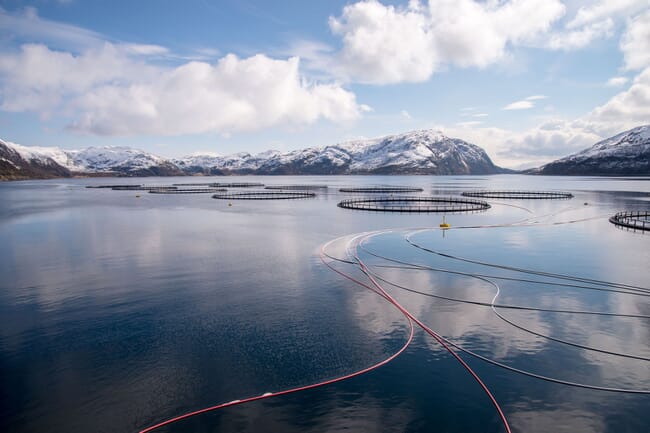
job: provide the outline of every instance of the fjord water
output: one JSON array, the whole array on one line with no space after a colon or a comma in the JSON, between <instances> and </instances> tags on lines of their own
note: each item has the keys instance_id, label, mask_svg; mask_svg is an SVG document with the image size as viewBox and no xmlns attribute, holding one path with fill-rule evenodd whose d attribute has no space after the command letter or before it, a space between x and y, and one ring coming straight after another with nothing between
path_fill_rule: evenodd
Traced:
<instances>
[{"instance_id":1,"label":"fjord water","mask_svg":"<svg viewBox=\"0 0 650 433\"><path fill-rule=\"evenodd\" d=\"M187 178L85 179L0 183L0 431L16 433L55 432L135 432L168 418L211 405L316 382L360 370L391 355L403 345L409 331L403 316L382 298L327 269L319 259L319 246L338 237L374 230L395 229L367 239L362 254L371 264L382 265L376 254L418 264L464 272L521 277L515 273L443 257L413 247L405 239L451 255L500 264L650 288L650 235L616 228L607 218L620 210L650 210L650 179L576 178L504 175L482 177L374 176L201 178L205 181L330 185L315 198L287 201L222 201L206 195L162 195L88 188L84 185L188 182ZM419 330L412 345L392 363L359 377L329 386L216 411L159 429L166 432L312 432L335 431L386 432L498 432L504 430L488 398L453 358L432 339ZM508 365L565 380L601 386L650 390L650 361L650 338L650 319L637 317L597 316L500 309L510 321L535 332L603 350L637 356L630 358L565 345L524 331L499 319L489 307L434 298L386 285L392 295L436 331L464 347ZM650 396L583 389L529 378L463 355L492 391L516 432L648 432ZM453 230L439 231L440 215L352 211L337 208L342 186L404 185L422 187L426 195L454 196L469 189L563 190L575 194L571 200L492 200L487 212L447 215ZM650 296L500 280L501 303L650 316ZM422 292L489 303L495 287L465 275L376 266L375 271L387 281ZM345 254L344 244L332 244L332 252ZM463 230L455 227L501 225Z\"/></svg>"}]
</instances>

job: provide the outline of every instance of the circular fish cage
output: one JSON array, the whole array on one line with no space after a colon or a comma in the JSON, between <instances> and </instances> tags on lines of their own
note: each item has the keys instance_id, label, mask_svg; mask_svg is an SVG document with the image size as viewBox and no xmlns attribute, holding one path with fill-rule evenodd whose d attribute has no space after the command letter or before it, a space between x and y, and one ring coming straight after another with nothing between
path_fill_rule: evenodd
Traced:
<instances>
[{"instance_id":1,"label":"circular fish cage","mask_svg":"<svg viewBox=\"0 0 650 433\"><path fill-rule=\"evenodd\" d=\"M506 199L569 199L573 198L573 194L567 192L549 191L530 191L508 190L503 190L499 191L493 190L481 190L479 191L470 191L462 192L461 195L467 197L485 198Z\"/></svg>"},{"instance_id":2,"label":"circular fish cage","mask_svg":"<svg viewBox=\"0 0 650 433\"><path fill-rule=\"evenodd\" d=\"M163 191L177 190L178 188L174 186L156 186L136 185L131 186L115 186L110 189L118 191Z\"/></svg>"},{"instance_id":3,"label":"circular fish cage","mask_svg":"<svg viewBox=\"0 0 650 433\"><path fill-rule=\"evenodd\" d=\"M254 192L236 192L217 194L215 194L211 197L215 199L236 200L280 200L295 199L312 198L316 196L316 194L311 192L271 191L258 191Z\"/></svg>"},{"instance_id":4,"label":"circular fish cage","mask_svg":"<svg viewBox=\"0 0 650 433\"><path fill-rule=\"evenodd\" d=\"M175 183L171 185L173 186L180 187L208 187L213 183Z\"/></svg>"},{"instance_id":5,"label":"circular fish cage","mask_svg":"<svg viewBox=\"0 0 650 433\"><path fill-rule=\"evenodd\" d=\"M220 188L240 188L259 187L263 187L264 185L263 183L247 182L241 182L237 183L211 183L206 186Z\"/></svg>"},{"instance_id":6,"label":"circular fish cage","mask_svg":"<svg viewBox=\"0 0 650 433\"><path fill-rule=\"evenodd\" d=\"M438 197L383 197L379 198L372 198L350 199L341 201L337 206L346 209L385 212L413 212L440 213L463 212L474 212L488 210L491 206L486 202L481 200Z\"/></svg>"},{"instance_id":7,"label":"circular fish cage","mask_svg":"<svg viewBox=\"0 0 650 433\"><path fill-rule=\"evenodd\" d=\"M650 231L650 211L624 211L617 213L609 219L610 222L618 226L635 230Z\"/></svg>"},{"instance_id":8,"label":"circular fish cage","mask_svg":"<svg viewBox=\"0 0 650 433\"><path fill-rule=\"evenodd\" d=\"M109 185L89 185L85 186L85 188L98 189L107 189L126 188L126 189L141 188L142 186L143 185L124 184L113 184Z\"/></svg>"},{"instance_id":9,"label":"circular fish cage","mask_svg":"<svg viewBox=\"0 0 650 433\"><path fill-rule=\"evenodd\" d=\"M371 187L349 188L340 188L338 192L351 193L357 193L380 194L402 193L417 192L421 192L424 190L422 188L414 187L403 187L397 186L395 187Z\"/></svg>"},{"instance_id":10,"label":"circular fish cage","mask_svg":"<svg viewBox=\"0 0 650 433\"><path fill-rule=\"evenodd\" d=\"M228 190L224 188L188 188L186 189L169 189L153 190L149 190L149 193L156 194L200 194L213 193L224 192Z\"/></svg>"},{"instance_id":11,"label":"circular fish cage","mask_svg":"<svg viewBox=\"0 0 650 433\"><path fill-rule=\"evenodd\" d=\"M326 185L268 185L263 189L272 190L294 190L298 191L309 190L317 190L326 189L329 187Z\"/></svg>"}]
</instances>

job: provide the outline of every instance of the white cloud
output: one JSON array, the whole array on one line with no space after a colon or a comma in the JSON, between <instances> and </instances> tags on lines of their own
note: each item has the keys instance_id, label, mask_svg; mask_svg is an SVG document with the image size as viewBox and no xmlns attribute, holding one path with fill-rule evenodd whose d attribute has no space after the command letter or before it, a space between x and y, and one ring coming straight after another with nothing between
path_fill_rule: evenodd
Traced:
<instances>
[{"instance_id":1,"label":"white cloud","mask_svg":"<svg viewBox=\"0 0 650 433\"><path fill-rule=\"evenodd\" d=\"M547 96L545 95L533 95L526 98L525 98L526 100L531 101L547 99Z\"/></svg>"},{"instance_id":2,"label":"white cloud","mask_svg":"<svg viewBox=\"0 0 650 433\"><path fill-rule=\"evenodd\" d=\"M408 120L412 119L412 117L408 111L406 110L401 110L400 114L402 118Z\"/></svg>"},{"instance_id":3,"label":"white cloud","mask_svg":"<svg viewBox=\"0 0 650 433\"><path fill-rule=\"evenodd\" d=\"M625 65L627 70L641 69L650 65L650 10L637 16L629 22L628 27L621 40L620 46L624 55Z\"/></svg>"},{"instance_id":4,"label":"white cloud","mask_svg":"<svg viewBox=\"0 0 650 433\"><path fill-rule=\"evenodd\" d=\"M648 7L648 0L600 0L589 6L582 6L578 11L573 19L567 24L567 28L573 29L607 19L619 15L630 15Z\"/></svg>"},{"instance_id":5,"label":"white cloud","mask_svg":"<svg viewBox=\"0 0 650 433\"><path fill-rule=\"evenodd\" d=\"M650 123L650 66L635 77L629 88L620 92L605 103L577 119L569 120L559 118L547 120L536 126L524 131L517 131L493 127L483 127L469 123L462 122L449 129L436 124L434 127L445 131L446 135L458 137L483 146L497 164L512 168L527 168L541 165L584 149L603 139L632 128ZM525 99L509 105L528 103L533 103Z\"/></svg>"},{"instance_id":6,"label":"white cloud","mask_svg":"<svg viewBox=\"0 0 650 433\"><path fill-rule=\"evenodd\" d=\"M51 42L59 46L64 46L76 49L87 49L93 47L101 46L105 40L99 33L75 26L45 19L39 17L36 9L32 7L26 7L23 11L13 14L6 11L0 8L0 34L10 38L28 38L33 41L36 40Z\"/></svg>"},{"instance_id":7,"label":"white cloud","mask_svg":"<svg viewBox=\"0 0 650 433\"><path fill-rule=\"evenodd\" d=\"M614 28L614 21L609 18L604 20L586 25L580 29L554 33L549 39L547 46L551 49L569 51L585 47L595 40L601 38L612 37Z\"/></svg>"},{"instance_id":8,"label":"white cloud","mask_svg":"<svg viewBox=\"0 0 650 433\"><path fill-rule=\"evenodd\" d=\"M496 164L505 167L518 169L535 167L591 146L604 137L595 132L585 129L583 125L558 119L547 121L537 126L524 131L517 131L494 127L488 127L462 122L452 127L443 127L436 125L435 127L443 130L447 135L460 138L479 145L485 149Z\"/></svg>"},{"instance_id":9,"label":"white cloud","mask_svg":"<svg viewBox=\"0 0 650 433\"><path fill-rule=\"evenodd\" d=\"M480 118L486 117L490 116L486 113L476 113L471 115L473 116L471 117Z\"/></svg>"},{"instance_id":10,"label":"white cloud","mask_svg":"<svg viewBox=\"0 0 650 433\"><path fill-rule=\"evenodd\" d=\"M16 112L25 111L33 111L45 114L60 107L68 97L81 94L103 84L111 82L115 83L132 81L132 76L144 81L155 78L158 68L148 65L140 60L129 57L132 46L125 47L106 43L100 47L89 49L82 55L76 56L68 52L54 51L43 45L31 44L23 45L18 54L0 54L0 77L2 78L0 92L3 110Z\"/></svg>"},{"instance_id":11,"label":"white cloud","mask_svg":"<svg viewBox=\"0 0 650 433\"><path fill-rule=\"evenodd\" d=\"M617 94L606 103L592 110L584 119L592 128L596 129L604 135L610 135L617 132L637 126L650 123L650 67L646 67L633 81L629 88Z\"/></svg>"},{"instance_id":12,"label":"white cloud","mask_svg":"<svg viewBox=\"0 0 650 433\"><path fill-rule=\"evenodd\" d=\"M344 69L342 73L363 82L376 83L392 83L404 81L418 82L427 80L434 71L438 60L426 15L412 9L397 9L392 6L385 6L375 1L367 1L346 6L340 18L330 17L329 24L333 33L342 37L344 46L340 56L340 62Z\"/></svg>"},{"instance_id":13,"label":"white cloud","mask_svg":"<svg viewBox=\"0 0 650 433\"><path fill-rule=\"evenodd\" d=\"M608 80L606 84L607 86L614 87L618 87L622 86L628 82L630 80L626 77L622 76L616 76L618 77L613 77Z\"/></svg>"},{"instance_id":14,"label":"white cloud","mask_svg":"<svg viewBox=\"0 0 650 433\"><path fill-rule=\"evenodd\" d=\"M477 126L484 123L485 122L479 121L466 121L462 122L458 122L457 121L456 126L463 127L470 127Z\"/></svg>"},{"instance_id":15,"label":"white cloud","mask_svg":"<svg viewBox=\"0 0 650 433\"><path fill-rule=\"evenodd\" d=\"M503 106L503 110L518 110L529 109L534 107L534 103L528 100L520 100L522 101L517 101L509 104L504 107Z\"/></svg>"},{"instance_id":16,"label":"white cloud","mask_svg":"<svg viewBox=\"0 0 650 433\"><path fill-rule=\"evenodd\" d=\"M648 0L600 0L588 5L580 7L575 16L568 22L563 30L557 30L551 34L546 44L547 48L567 51L582 48L600 38L608 38L613 35L616 25L616 21L622 18L631 16L649 6Z\"/></svg>"},{"instance_id":17,"label":"white cloud","mask_svg":"<svg viewBox=\"0 0 650 433\"><path fill-rule=\"evenodd\" d=\"M548 97L544 95L532 95L522 100L511 103L502 108L505 110L520 110L533 108L536 104L532 101L542 100Z\"/></svg>"},{"instance_id":18,"label":"white cloud","mask_svg":"<svg viewBox=\"0 0 650 433\"><path fill-rule=\"evenodd\" d=\"M355 95L336 84L309 83L300 75L298 58L278 60L262 55L241 59L233 55L226 55L215 63L190 62L174 68L148 65L139 55L146 53L156 54L156 49L133 50L133 45L114 45L106 43L99 49L91 49L79 55L52 50L42 45L24 45L19 54L4 54L0 56L0 65L2 109L9 111L31 111L46 115L56 110L65 112L75 119L71 125L73 130L86 133L114 135L151 134L169 135L212 131L223 133L252 130L278 125L298 125L311 123L319 119L343 122L356 119L370 107L357 105Z\"/></svg>"},{"instance_id":19,"label":"white cloud","mask_svg":"<svg viewBox=\"0 0 650 433\"><path fill-rule=\"evenodd\" d=\"M427 80L436 70L449 64L464 67L484 67L504 58L508 47L527 43L539 35L548 31L551 25L564 14L565 8L559 0L544 0L493 2L480 3L470 0L431 0L426 8L416 1L411 1L406 8L386 6L374 0L367 0L346 6L340 17L330 17L329 23L332 32L342 38L343 46L336 63L340 69L339 73L349 79L367 83L380 84L403 82L419 82Z\"/></svg>"}]
</instances>

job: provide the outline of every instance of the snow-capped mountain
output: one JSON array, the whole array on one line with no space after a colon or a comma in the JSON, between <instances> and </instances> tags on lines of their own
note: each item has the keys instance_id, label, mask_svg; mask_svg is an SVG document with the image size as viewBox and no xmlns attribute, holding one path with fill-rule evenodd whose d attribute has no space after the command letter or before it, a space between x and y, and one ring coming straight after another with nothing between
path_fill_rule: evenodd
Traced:
<instances>
[{"instance_id":1,"label":"snow-capped mountain","mask_svg":"<svg viewBox=\"0 0 650 433\"><path fill-rule=\"evenodd\" d=\"M82 150L64 150L57 148L29 147L3 141L4 152L13 155L12 159L3 155L0 161L12 171L12 176L20 176L21 165L34 164L44 167L51 167L52 175L44 172L36 175L25 172L23 178L81 175L146 176L184 175L261 174L431 174L439 175L456 174L487 174L504 172L495 166L482 148L458 139L450 138L437 131L423 130L374 139L352 141L330 146L309 148L282 153L272 150L253 155L245 152L224 156L217 154L196 154L172 160L127 147L93 147Z\"/></svg>"},{"instance_id":2,"label":"snow-capped mountain","mask_svg":"<svg viewBox=\"0 0 650 433\"><path fill-rule=\"evenodd\" d=\"M555 175L624 175L628 176L639 175L650 175L650 125L637 127L601 141L589 148L575 154L562 158L531 171L536 174Z\"/></svg>"},{"instance_id":3,"label":"snow-capped mountain","mask_svg":"<svg viewBox=\"0 0 650 433\"><path fill-rule=\"evenodd\" d=\"M183 175L182 171L172 163L165 159L149 153L126 147L92 147L81 150L65 150L55 147L30 147L0 140L0 162L4 162L7 167L0 167L0 177L23 178L42 177L67 177L77 174L109 174L122 176Z\"/></svg>"},{"instance_id":4,"label":"snow-capped mountain","mask_svg":"<svg viewBox=\"0 0 650 433\"><path fill-rule=\"evenodd\" d=\"M182 174L178 168L171 162L163 158L156 155L127 147L104 147L98 148L93 147L82 150L66 152L71 156L73 166L69 168L72 171L91 173L98 173L115 172L134 176L151 175L167 175Z\"/></svg>"},{"instance_id":5,"label":"snow-capped mountain","mask_svg":"<svg viewBox=\"0 0 650 433\"><path fill-rule=\"evenodd\" d=\"M370 173L395 174L486 174L503 172L500 168L496 167L482 148L458 139L448 138L438 131L424 130L373 139L352 141L330 146L309 148L283 153L276 151L269 151L254 155L242 153L227 156L211 155L193 155L173 161L178 167L189 173L220 174L241 173L270 174L366 174Z\"/></svg>"}]
</instances>

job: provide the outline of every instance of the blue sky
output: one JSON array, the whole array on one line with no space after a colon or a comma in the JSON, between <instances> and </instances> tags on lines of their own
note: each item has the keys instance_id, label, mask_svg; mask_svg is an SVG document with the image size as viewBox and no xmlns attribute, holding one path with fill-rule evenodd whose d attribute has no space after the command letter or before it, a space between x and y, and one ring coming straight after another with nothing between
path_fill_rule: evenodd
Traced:
<instances>
[{"instance_id":1,"label":"blue sky","mask_svg":"<svg viewBox=\"0 0 650 433\"><path fill-rule=\"evenodd\" d=\"M497 164L515 168L536 165L590 146L601 138L650 121L650 1L626 0L609 1L511 0L443 0L399 2L375 1L146 1L3 1L0 5L0 138L26 145L55 146L72 149L90 146L127 145L169 157L201 152L230 153L242 151L287 150L428 128L483 146Z\"/></svg>"}]
</instances>

